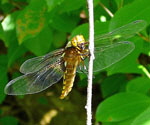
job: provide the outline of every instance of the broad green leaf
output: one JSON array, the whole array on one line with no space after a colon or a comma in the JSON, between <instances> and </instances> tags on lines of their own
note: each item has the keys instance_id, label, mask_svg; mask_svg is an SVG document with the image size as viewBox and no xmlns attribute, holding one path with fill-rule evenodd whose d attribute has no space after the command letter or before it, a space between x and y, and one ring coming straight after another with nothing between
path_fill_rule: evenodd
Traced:
<instances>
[{"instance_id":1,"label":"broad green leaf","mask_svg":"<svg viewBox=\"0 0 150 125\"><path fill-rule=\"evenodd\" d=\"M150 107L145 110L145 111L135 118L135 120L130 124L133 125L150 125Z\"/></svg>"},{"instance_id":2,"label":"broad green leaf","mask_svg":"<svg viewBox=\"0 0 150 125\"><path fill-rule=\"evenodd\" d=\"M111 76L110 76L105 79L104 78L104 82L103 80L100 85L101 85L101 90L103 97L104 98L105 98L119 91L124 84L125 84L127 80L126 81L125 75L121 74L115 74Z\"/></svg>"},{"instance_id":3,"label":"broad green leaf","mask_svg":"<svg viewBox=\"0 0 150 125\"><path fill-rule=\"evenodd\" d=\"M80 34L84 36L87 41L88 39L88 32L89 28L88 30L89 26L88 24L83 24L74 29L72 33L70 38L74 37L75 36ZM96 22L95 22L94 26L95 32L95 36L106 33L108 32L108 24L110 23L106 22L102 22L104 23L98 21Z\"/></svg>"},{"instance_id":4,"label":"broad green leaf","mask_svg":"<svg viewBox=\"0 0 150 125\"><path fill-rule=\"evenodd\" d=\"M118 123L114 122L107 122L109 123L106 122L101 124L104 125L118 125Z\"/></svg>"},{"instance_id":5,"label":"broad green leaf","mask_svg":"<svg viewBox=\"0 0 150 125\"><path fill-rule=\"evenodd\" d=\"M80 7L81 9L81 7L86 5L86 1L84 0L73 0L75 1L69 0L64 0L59 7L59 10L63 12L67 12L79 9Z\"/></svg>"},{"instance_id":6,"label":"broad green leaf","mask_svg":"<svg viewBox=\"0 0 150 125\"><path fill-rule=\"evenodd\" d=\"M71 32L76 26L79 21L79 17L78 17L75 15L69 15L65 13L66 14L63 14L55 15L50 22L51 26L56 29L63 32Z\"/></svg>"},{"instance_id":7,"label":"broad green leaf","mask_svg":"<svg viewBox=\"0 0 150 125\"><path fill-rule=\"evenodd\" d=\"M20 57L28 50L24 49L26 48L21 45L19 47L18 43L14 42L12 42L10 47L8 49L8 68L11 67L12 64Z\"/></svg>"},{"instance_id":8,"label":"broad green leaf","mask_svg":"<svg viewBox=\"0 0 150 125\"><path fill-rule=\"evenodd\" d=\"M52 43L55 48L62 48L60 47L64 46L65 42L66 44L67 33L63 32L55 31L53 31L53 42Z\"/></svg>"},{"instance_id":9,"label":"broad green leaf","mask_svg":"<svg viewBox=\"0 0 150 125\"><path fill-rule=\"evenodd\" d=\"M135 116L144 111L150 104L150 98L144 95L133 93L120 93L115 95L114 95L108 98L101 103L99 105L96 112L96 119L97 121L106 122L115 122L124 120Z\"/></svg>"},{"instance_id":10,"label":"broad green leaf","mask_svg":"<svg viewBox=\"0 0 150 125\"><path fill-rule=\"evenodd\" d=\"M110 67L106 69L108 72L108 74L121 73L137 73L142 74L142 72L138 67L139 63L138 65L137 59L140 54L142 49L142 45L143 41L142 42L140 38L138 39L133 39L133 38L129 41L136 41L134 42L135 48L127 57L126 57L120 61L115 64L114 64Z\"/></svg>"},{"instance_id":11,"label":"broad green leaf","mask_svg":"<svg viewBox=\"0 0 150 125\"><path fill-rule=\"evenodd\" d=\"M88 31L89 25L87 23L85 24L80 25L73 30L71 34L70 39L74 37L75 36L80 34L84 36L85 39L88 39Z\"/></svg>"},{"instance_id":12,"label":"broad green leaf","mask_svg":"<svg viewBox=\"0 0 150 125\"><path fill-rule=\"evenodd\" d=\"M32 0L28 7L27 7L22 11L20 11L20 13L18 17L17 16L16 24L16 28L19 44L23 43L26 40L30 38L32 38L41 32L46 25L46 15L47 17L46 8L47 10L46 2L44 0L40 1L42 0Z\"/></svg>"},{"instance_id":13,"label":"broad green leaf","mask_svg":"<svg viewBox=\"0 0 150 125\"><path fill-rule=\"evenodd\" d=\"M46 0L48 8L48 11L50 11L61 4L64 0Z\"/></svg>"},{"instance_id":14,"label":"broad green leaf","mask_svg":"<svg viewBox=\"0 0 150 125\"><path fill-rule=\"evenodd\" d=\"M123 25L131 22L137 20L144 20L148 22L149 24L150 20L150 16L148 16L150 11L150 1L148 0L136 0L130 4L127 5L117 11L112 19L110 23L110 29L114 29Z\"/></svg>"},{"instance_id":15,"label":"broad green leaf","mask_svg":"<svg viewBox=\"0 0 150 125\"><path fill-rule=\"evenodd\" d=\"M136 78L128 82L127 87L128 88L126 88L128 92L134 92L146 94L150 91L150 79L149 79L146 77L139 77L137 78Z\"/></svg>"},{"instance_id":16,"label":"broad green leaf","mask_svg":"<svg viewBox=\"0 0 150 125\"><path fill-rule=\"evenodd\" d=\"M7 16L3 21L2 24L4 31L5 38L4 38L5 40L4 41L6 46L8 46L8 67L9 67L13 64L15 60L24 54L26 50L21 46L18 45L17 40L15 29L15 21L18 14L17 12L16 12L12 14Z\"/></svg>"},{"instance_id":17,"label":"broad green leaf","mask_svg":"<svg viewBox=\"0 0 150 125\"><path fill-rule=\"evenodd\" d=\"M3 125L18 125L18 120L14 117L10 116L7 116L0 118L0 124Z\"/></svg>"},{"instance_id":18,"label":"broad green leaf","mask_svg":"<svg viewBox=\"0 0 150 125\"><path fill-rule=\"evenodd\" d=\"M101 125L131 125L131 124L135 118L136 117L131 117L133 118L128 119L118 122L105 122Z\"/></svg>"},{"instance_id":19,"label":"broad green leaf","mask_svg":"<svg viewBox=\"0 0 150 125\"><path fill-rule=\"evenodd\" d=\"M52 36L53 38L51 30L50 31L49 27L45 28L36 36L37 37L31 38L25 41L23 45L29 50L35 54L35 55L39 56L44 54L47 53L50 48L50 47L52 43Z\"/></svg>"},{"instance_id":20,"label":"broad green leaf","mask_svg":"<svg viewBox=\"0 0 150 125\"><path fill-rule=\"evenodd\" d=\"M119 9L128 4L132 3L134 0L124 0L126 1L122 0L115 0L116 3L118 8Z\"/></svg>"}]
</instances>

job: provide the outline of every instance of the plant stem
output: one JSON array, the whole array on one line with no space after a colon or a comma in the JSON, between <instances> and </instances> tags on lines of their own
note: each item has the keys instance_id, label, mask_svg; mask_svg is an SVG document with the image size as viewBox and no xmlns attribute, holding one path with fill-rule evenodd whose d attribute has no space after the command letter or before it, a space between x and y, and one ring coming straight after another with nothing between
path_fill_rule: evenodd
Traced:
<instances>
[{"instance_id":1,"label":"plant stem","mask_svg":"<svg viewBox=\"0 0 150 125\"><path fill-rule=\"evenodd\" d=\"M93 0L87 0L88 5L89 17L89 44L90 58L89 63L88 76L88 80L87 95L87 102L86 106L87 114L87 125L92 125L92 88L93 72L93 68L94 52L94 16L93 12L94 14L93 9Z\"/></svg>"},{"instance_id":2,"label":"plant stem","mask_svg":"<svg viewBox=\"0 0 150 125\"><path fill-rule=\"evenodd\" d=\"M107 12L110 17L113 17L114 16L112 12L103 4L100 2L99 1L99 5Z\"/></svg>"}]
</instances>

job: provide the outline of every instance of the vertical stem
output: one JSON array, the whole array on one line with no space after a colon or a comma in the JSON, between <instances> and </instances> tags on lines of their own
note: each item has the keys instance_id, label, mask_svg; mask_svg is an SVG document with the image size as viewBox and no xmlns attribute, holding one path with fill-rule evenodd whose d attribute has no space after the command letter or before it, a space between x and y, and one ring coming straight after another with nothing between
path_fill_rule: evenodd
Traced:
<instances>
[{"instance_id":1,"label":"vertical stem","mask_svg":"<svg viewBox=\"0 0 150 125\"><path fill-rule=\"evenodd\" d=\"M89 63L88 76L88 80L87 95L87 102L86 106L87 114L87 125L92 125L92 88L93 72L93 68L94 52L94 21L93 6L93 0L87 0L88 5L89 17L89 44L90 58Z\"/></svg>"}]
</instances>

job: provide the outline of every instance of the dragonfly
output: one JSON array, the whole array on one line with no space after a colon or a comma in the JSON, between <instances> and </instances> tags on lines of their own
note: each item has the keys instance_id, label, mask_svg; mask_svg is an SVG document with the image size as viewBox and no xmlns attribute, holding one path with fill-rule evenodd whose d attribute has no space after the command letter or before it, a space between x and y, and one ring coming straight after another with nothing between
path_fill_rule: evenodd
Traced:
<instances>
[{"instance_id":1,"label":"dragonfly","mask_svg":"<svg viewBox=\"0 0 150 125\"><path fill-rule=\"evenodd\" d=\"M63 86L62 91L59 99L63 99L68 95L72 88L76 74L76 72L83 73L87 73L88 63L90 55L89 49L88 48L89 42L85 40L83 35L77 35L71 39L67 44L65 48L62 48L49 53L43 56L36 57L29 59L22 64L20 68L20 72L24 74L23 75L12 80L6 85L5 90L4 90L6 94L11 95L21 95L38 93L48 88L59 81L63 76ZM124 40L134 36L137 33L144 29L146 25L145 21L141 20L137 20L137 21L132 22L114 30L113 31L103 35L95 36L95 52L94 50L95 57L93 71L96 72L100 71L112 65L122 59L130 53L131 53L134 48L134 44L132 42L126 41Z\"/></svg>"}]
</instances>

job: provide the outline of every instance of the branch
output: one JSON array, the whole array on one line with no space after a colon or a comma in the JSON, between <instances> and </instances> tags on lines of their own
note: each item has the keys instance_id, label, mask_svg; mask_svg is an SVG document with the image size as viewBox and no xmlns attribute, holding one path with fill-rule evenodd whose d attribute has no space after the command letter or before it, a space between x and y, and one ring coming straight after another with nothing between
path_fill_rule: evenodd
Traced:
<instances>
[{"instance_id":1,"label":"branch","mask_svg":"<svg viewBox=\"0 0 150 125\"><path fill-rule=\"evenodd\" d=\"M99 1L99 5L107 12L110 17L113 17L114 16L112 12L103 4L100 2Z\"/></svg>"},{"instance_id":2,"label":"branch","mask_svg":"<svg viewBox=\"0 0 150 125\"><path fill-rule=\"evenodd\" d=\"M94 52L94 21L93 6L93 0L87 0L88 5L89 17L89 44L90 58L89 63L88 76L88 80L87 95L87 102L86 106L87 114L87 125L92 125L92 88L93 72L93 68Z\"/></svg>"}]
</instances>

